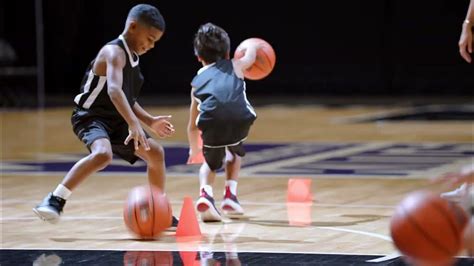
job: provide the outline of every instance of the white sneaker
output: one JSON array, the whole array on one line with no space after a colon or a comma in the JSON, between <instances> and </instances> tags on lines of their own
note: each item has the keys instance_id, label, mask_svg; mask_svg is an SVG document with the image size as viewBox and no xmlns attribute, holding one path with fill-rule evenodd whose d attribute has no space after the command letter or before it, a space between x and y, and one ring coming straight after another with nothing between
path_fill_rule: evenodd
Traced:
<instances>
[{"instance_id":1,"label":"white sneaker","mask_svg":"<svg viewBox=\"0 0 474 266\"><path fill-rule=\"evenodd\" d=\"M441 197L449 201L459 203L464 200L468 193L468 187L466 183L464 183L458 188L452 191L441 193Z\"/></svg>"},{"instance_id":2,"label":"white sneaker","mask_svg":"<svg viewBox=\"0 0 474 266\"><path fill-rule=\"evenodd\" d=\"M204 222L217 222L222 220L221 214L219 212L215 206L213 197L209 196L202 188L201 195L199 198L196 203L196 208L199 213L200 213L201 219Z\"/></svg>"}]
</instances>

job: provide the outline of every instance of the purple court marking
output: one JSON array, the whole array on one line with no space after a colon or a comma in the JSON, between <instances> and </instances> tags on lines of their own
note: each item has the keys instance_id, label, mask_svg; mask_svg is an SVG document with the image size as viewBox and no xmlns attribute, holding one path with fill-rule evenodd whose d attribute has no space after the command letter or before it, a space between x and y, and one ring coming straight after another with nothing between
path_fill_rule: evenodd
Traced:
<instances>
[{"instance_id":1,"label":"purple court marking","mask_svg":"<svg viewBox=\"0 0 474 266\"><path fill-rule=\"evenodd\" d=\"M374 148L362 143L279 143L275 144L253 143L245 143L245 148L247 152L243 162L242 169L246 171L246 175L256 176L261 175L306 175L310 176L319 175L344 175L351 176L358 175L373 176L377 175L388 176L406 176L418 172L426 171L440 166L454 163L459 160L465 160L471 158L473 153L471 145L461 143L451 144L409 144L399 143L382 145L382 147ZM14 161L2 162L2 172L15 174L28 173L65 173L85 154L58 154L53 156L49 155L46 161ZM175 174L196 174L200 165L186 165L188 150L186 145L165 146L167 172ZM142 161L138 161L133 166L118 158L114 158L113 163L101 172L108 173L146 173L146 164ZM349 150L352 148L359 148L356 152Z\"/></svg>"}]
</instances>

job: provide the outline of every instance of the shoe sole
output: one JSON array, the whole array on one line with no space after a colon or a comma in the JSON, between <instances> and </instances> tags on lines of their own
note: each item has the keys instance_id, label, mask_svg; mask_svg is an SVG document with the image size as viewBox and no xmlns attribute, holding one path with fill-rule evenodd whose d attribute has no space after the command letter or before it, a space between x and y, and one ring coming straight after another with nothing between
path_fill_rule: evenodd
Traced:
<instances>
[{"instance_id":1,"label":"shoe sole","mask_svg":"<svg viewBox=\"0 0 474 266\"><path fill-rule=\"evenodd\" d=\"M215 222L220 221L222 220L221 216L213 204L208 200L204 198L200 198L197 202L196 207L197 211L200 213L201 219L204 222Z\"/></svg>"},{"instance_id":2,"label":"shoe sole","mask_svg":"<svg viewBox=\"0 0 474 266\"><path fill-rule=\"evenodd\" d=\"M243 209L240 205L229 199L225 199L222 203L221 205L221 209L227 214L238 215L242 215L244 214L244 210Z\"/></svg>"},{"instance_id":3,"label":"shoe sole","mask_svg":"<svg viewBox=\"0 0 474 266\"><path fill-rule=\"evenodd\" d=\"M179 223L179 220L173 216L171 226L169 227L177 227Z\"/></svg>"},{"instance_id":4,"label":"shoe sole","mask_svg":"<svg viewBox=\"0 0 474 266\"><path fill-rule=\"evenodd\" d=\"M209 208L209 206L205 203L198 203L196 209L197 207L198 212L204 212L208 210Z\"/></svg>"},{"instance_id":5,"label":"shoe sole","mask_svg":"<svg viewBox=\"0 0 474 266\"><path fill-rule=\"evenodd\" d=\"M213 210L212 208L208 208L208 210L200 213L201 219L204 222L218 222L222 221L222 219L219 213L216 212L218 211L211 211Z\"/></svg>"},{"instance_id":6,"label":"shoe sole","mask_svg":"<svg viewBox=\"0 0 474 266\"><path fill-rule=\"evenodd\" d=\"M58 223L59 219L59 215L56 214L56 213L49 210L41 209L37 208L33 208L33 212L42 220L48 222L52 224L54 224Z\"/></svg>"}]
</instances>

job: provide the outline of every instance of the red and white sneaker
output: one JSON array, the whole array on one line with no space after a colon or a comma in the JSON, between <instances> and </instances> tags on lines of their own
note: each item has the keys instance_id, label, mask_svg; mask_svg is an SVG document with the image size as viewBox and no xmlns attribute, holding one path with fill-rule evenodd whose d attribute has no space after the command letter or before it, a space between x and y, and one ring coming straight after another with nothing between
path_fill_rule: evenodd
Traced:
<instances>
[{"instance_id":1,"label":"red and white sneaker","mask_svg":"<svg viewBox=\"0 0 474 266\"><path fill-rule=\"evenodd\" d=\"M213 197L209 196L205 191L206 190L202 189L201 194L199 198L196 203L196 208L199 213L200 213L201 219L204 222L215 222L223 220L219 212L215 206Z\"/></svg>"},{"instance_id":2,"label":"red and white sneaker","mask_svg":"<svg viewBox=\"0 0 474 266\"><path fill-rule=\"evenodd\" d=\"M241 215L245 213L239 202L236 196L237 195L232 194L228 185L227 187L226 185L225 190L224 198L221 204L221 209L227 214L237 215Z\"/></svg>"}]
</instances>

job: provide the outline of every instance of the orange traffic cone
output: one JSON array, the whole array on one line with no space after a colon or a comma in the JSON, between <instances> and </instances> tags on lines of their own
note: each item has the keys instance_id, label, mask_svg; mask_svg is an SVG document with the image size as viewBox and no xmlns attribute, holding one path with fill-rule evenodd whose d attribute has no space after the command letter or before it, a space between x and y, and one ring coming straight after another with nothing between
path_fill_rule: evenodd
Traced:
<instances>
[{"instance_id":1,"label":"orange traffic cone","mask_svg":"<svg viewBox=\"0 0 474 266\"><path fill-rule=\"evenodd\" d=\"M313 196L311 191L311 187L312 179L293 178L288 180L287 201L287 208L288 220L290 225L299 226L309 226L312 222L312 217L311 213Z\"/></svg>"},{"instance_id":2,"label":"orange traffic cone","mask_svg":"<svg viewBox=\"0 0 474 266\"><path fill-rule=\"evenodd\" d=\"M297 202L304 203L312 202L313 198L311 187L312 180L310 179L292 178L288 180L287 201L293 203Z\"/></svg>"},{"instance_id":3,"label":"orange traffic cone","mask_svg":"<svg viewBox=\"0 0 474 266\"><path fill-rule=\"evenodd\" d=\"M191 196L185 196L184 200L176 233L176 237L192 237L201 236L201 232L194 208L193 202Z\"/></svg>"}]
</instances>

